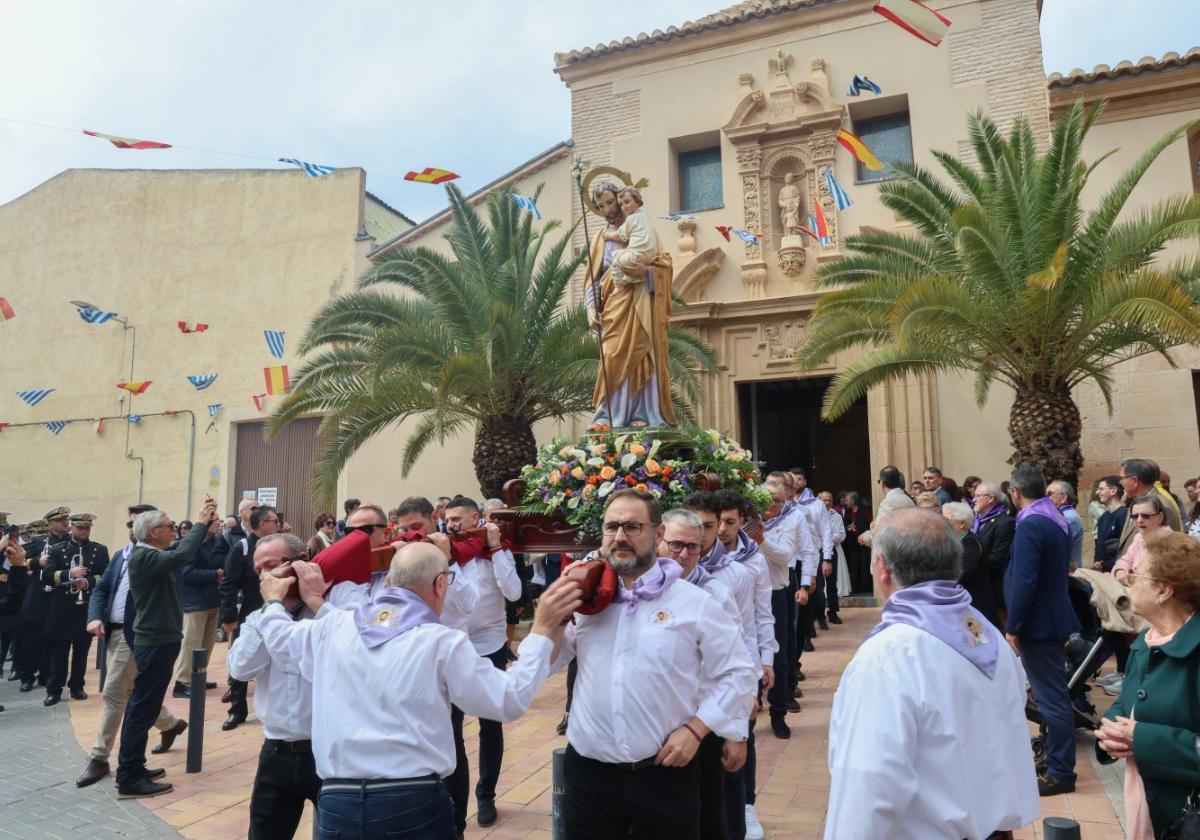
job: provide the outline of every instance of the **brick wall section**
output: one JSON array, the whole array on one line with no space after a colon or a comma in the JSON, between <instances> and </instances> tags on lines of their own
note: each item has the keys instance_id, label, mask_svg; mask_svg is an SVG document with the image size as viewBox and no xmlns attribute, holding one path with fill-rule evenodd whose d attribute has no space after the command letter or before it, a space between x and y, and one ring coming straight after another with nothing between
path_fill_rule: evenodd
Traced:
<instances>
[{"instance_id":1,"label":"brick wall section","mask_svg":"<svg viewBox=\"0 0 1200 840\"><path fill-rule=\"evenodd\" d=\"M1036 0L984 0L981 6L982 25L977 29L956 33L952 28L946 42L950 50L952 80L957 85L985 83L988 113L1005 132L1017 116L1029 118L1040 152L1047 150L1050 130L1048 96L1042 56ZM974 160L969 144L960 144L960 154L965 152L964 160Z\"/></svg>"}]
</instances>

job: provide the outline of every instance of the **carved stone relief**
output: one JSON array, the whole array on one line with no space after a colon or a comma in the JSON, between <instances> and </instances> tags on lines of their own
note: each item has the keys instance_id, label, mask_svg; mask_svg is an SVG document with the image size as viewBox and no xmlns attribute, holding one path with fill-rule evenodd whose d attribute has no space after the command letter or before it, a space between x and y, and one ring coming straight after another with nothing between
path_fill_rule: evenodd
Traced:
<instances>
[{"instance_id":1,"label":"carved stone relief","mask_svg":"<svg viewBox=\"0 0 1200 840\"><path fill-rule=\"evenodd\" d=\"M797 349L805 343L808 330L808 319L804 317L794 317L788 319L769 322L763 326L763 338L767 353L767 364L782 364L794 361Z\"/></svg>"}]
</instances>

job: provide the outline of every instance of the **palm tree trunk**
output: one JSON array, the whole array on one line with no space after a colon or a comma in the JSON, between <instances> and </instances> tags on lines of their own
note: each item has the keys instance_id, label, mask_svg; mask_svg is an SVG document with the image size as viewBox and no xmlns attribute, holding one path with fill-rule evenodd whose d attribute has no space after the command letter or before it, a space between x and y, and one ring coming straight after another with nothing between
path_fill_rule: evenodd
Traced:
<instances>
[{"instance_id":1,"label":"palm tree trunk","mask_svg":"<svg viewBox=\"0 0 1200 840\"><path fill-rule=\"evenodd\" d=\"M478 425L475 438L473 461L477 478L486 497L491 498L500 497L505 481L519 477L522 467L535 462L537 451L531 423L524 418L507 416L484 417Z\"/></svg>"},{"instance_id":2,"label":"palm tree trunk","mask_svg":"<svg viewBox=\"0 0 1200 840\"><path fill-rule=\"evenodd\" d=\"M1057 479L1067 480L1077 487L1078 475L1084 463L1080 445L1081 429L1080 414L1068 387L1044 388L1033 387L1017 391L1011 410L1008 428L1014 451L1008 462L1014 466L1031 465L1040 469L1048 482Z\"/></svg>"}]
</instances>

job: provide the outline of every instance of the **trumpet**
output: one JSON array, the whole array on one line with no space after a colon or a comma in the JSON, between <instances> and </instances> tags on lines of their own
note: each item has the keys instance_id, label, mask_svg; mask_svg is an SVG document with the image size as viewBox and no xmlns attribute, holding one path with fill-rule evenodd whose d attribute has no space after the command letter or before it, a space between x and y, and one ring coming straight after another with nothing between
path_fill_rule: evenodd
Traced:
<instances>
[{"instance_id":1,"label":"trumpet","mask_svg":"<svg viewBox=\"0 0 1200 840\"><path fill-rule=\"evenodd\" d=\"M49 557L49 544L48 540L44 544L40 555L39 556L39 569L46 567ZM53 592L54 588L53 585L47 584L43 586L44 593L48 593Z\"/></svg>"},{"instance_id":2,"label":"trumpet","mask_svg":"<svg viewBox=\"0 0 1200 840\"><path fill-rule=\"evenodd\" d=\"M82 553L82 546L71 559L71 569L79 568L85 565ZM84 591L81 587L77 592L76 605L83 605L84 601ZM79 578L71 577L69 572L68 581L68 586L74 586L74 581Z\"/></svg>"}]
</instances>

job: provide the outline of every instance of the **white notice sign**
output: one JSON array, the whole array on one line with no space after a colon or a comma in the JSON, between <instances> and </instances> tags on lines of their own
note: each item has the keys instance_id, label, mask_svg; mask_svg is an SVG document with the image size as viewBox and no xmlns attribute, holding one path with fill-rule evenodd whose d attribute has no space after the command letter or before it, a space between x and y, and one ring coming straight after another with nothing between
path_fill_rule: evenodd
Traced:
<instances>
[{"instance_id":1,"label":"white notice sign","mask_svg":"<svg viewBox=\"0 0 1200 840\"><path fill-rule=\"evenodd\" d=\"M260 487L257 491L257 499L260 505L273 507L277 506L278 487Z\"/></svg>"}]
</instances>

